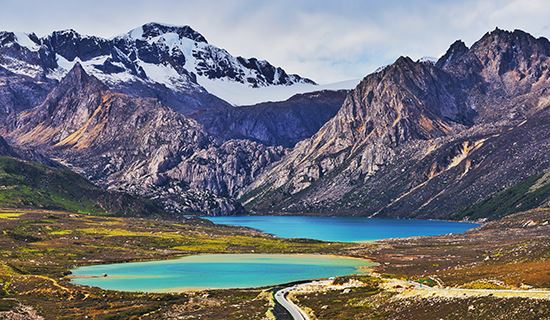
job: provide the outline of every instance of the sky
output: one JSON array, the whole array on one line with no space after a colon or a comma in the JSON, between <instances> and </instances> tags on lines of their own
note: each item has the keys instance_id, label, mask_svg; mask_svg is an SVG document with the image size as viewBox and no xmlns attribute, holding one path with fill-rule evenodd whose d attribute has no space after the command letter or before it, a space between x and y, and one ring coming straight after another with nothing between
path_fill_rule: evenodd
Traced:
<instances>
[{"instance_id":1,"label":"sky","mask_svg":"<svg viewBox=\"0 0 550 320\"><path fill-rule=\"evenodd\" d=\"M33 32L41 36L56 30L72 28L81 33L109 38L149 22L156 22L190 26L203 35L210 43L225 49L234 55L264 59L293 73L308 77L322 84L362 78L380 66L389 64L402 55L415 59L441 56L452 42L460 38L469 46L485 33L498 27L505 30L521 29L537 36L550 37L550 0L466 0L458 1L436 0L404 1L334 0L232 0L228 1L206 0L76 0L0 0L0 30Z\"/></svg>"}]
</instances>

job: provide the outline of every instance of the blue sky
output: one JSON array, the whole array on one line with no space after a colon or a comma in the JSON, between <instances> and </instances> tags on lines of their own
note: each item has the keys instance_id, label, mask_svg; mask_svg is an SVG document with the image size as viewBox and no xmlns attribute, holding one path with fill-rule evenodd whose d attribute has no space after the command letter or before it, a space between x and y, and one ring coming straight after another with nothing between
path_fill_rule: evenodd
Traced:
<instances>
[{"instance_id":1,"label":"blue sky","mask_svg":"<svg viewBox=\"0 0 550 320\"><path fill-rule=\"evenodd\" d=\"M550 1L540 0L499 1L495 0L477 1L473 0L457 1L435 0L416 1L294 0L249 0L211 1L159 0L152 1L136 0L48 0L0 0L0 30L31 32L44 35L54 30L72 28L82 33L111 37L151 21L191 26L202 34L212 43L228 50L232 54L265 59L291 72L307 76L321 83L327 83L363 77L378 67L392 62L401 55L407 55L415 59L426 56L440 57L454 40L461 39L469 45L497 26L504 29L521 29L537 36L550 37Z\"/></svg>"}]
</instances>

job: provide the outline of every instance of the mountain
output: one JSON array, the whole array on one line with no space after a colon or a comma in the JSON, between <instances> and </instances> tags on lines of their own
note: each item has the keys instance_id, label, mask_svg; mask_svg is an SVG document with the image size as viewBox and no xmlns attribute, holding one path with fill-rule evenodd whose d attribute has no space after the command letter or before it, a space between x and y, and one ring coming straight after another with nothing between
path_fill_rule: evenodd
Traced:
<instances>
[{"instance_id":1,"label":"mountain","mask_svg":"<svg viewBox=\"0 0 550 320\"><path fill-rule=\"evenodd\" d=\"M238 91L242 94L254 95L257 88L279 87L290 88L296 86L302 89L304 85L314 89L316 84L312 80L293 74L289 74L280 67L276 67L266 61L253 58L235 57L225 50L208 43L206 38L188 26L174 26L157 23L147 23L124 34L111 39L82 35L73 30L56 31L47 36L39 38L34 34L7 32L0 32L0 66L14 73L37 79L53 79L60 80L78 61L88 73L95 76L112 89L141 96L159 98L164 103L187 115L223 103L219 98L235 103L231 98L233 92ZM258 97L258 102L270 100L268 96Z\"/></svg>"},{"instance_id":2,"label":"mountain","mask_svg":"<svg viewBox=\"0 0 550 320\"><path fill-rule=\"evenodd\" d=\"M41 105L9 118L2 134L18 145L41 150L50 157L62 159L69 166L100 186L160 200L167 210L179 212L197 212L213 214L237 213L243 208L231 197L246 185L268 165L281 158L285 151L282 147L268 147L249 140L231 140L220 142L209 134L194 120L174 111L153 98L140 98L112 91L102 82L92 75L88 75L80 64L76 64L72 69L48 95Z\"/></svg>"},{"instance_id":3,"label":"mountain","mask_svg":"<svg viewBox=\"0 0 550 320\"><path fill-rule=\"evenodd\" d=\"M207 83L231 83L231 93L235 87L252 89L312 85L307 79L277 71L271 65L251 63L252 59L232 58L224 50L211 46L202 35L188 27L148 24L110 40L80 35L73 31L55 32L46 38L4 32L0 38L0 64L5 78L16 83L0 95L11 102L3 116L1 134L20 149L30 150L57 159L102 187L160 200L166 209L173 211L224 214L244 212L241 203L253 212L342 214L437 218L493 217L489 209L474 214L474 208L495 208L488 200L510 190L521 190L514 205L526 209L525 203L541 203L545 193L527 194L521 184L548 171L549 87L550 42L518 30L511 32L497 29L486 34L469 48L461 41L456 41L438 61L403 57L367 76L351 91L320 91L295 95L286 100L236 107L209 93Z\"/></svg>"},{"instance_id":4,"label":"mountain","mask_svg":"<svg viewBox=\"0 0 550 320\"><path fill-rule=\"evenodd\" d=\"M461 41L455 42L437 62L414 61L402 56L395 63L368 76L349 94L339 112L312 137L301 142L279 162L257 179L240 195L247 208L260 212L308 212L328 214L344 214L448 218L458 215L469 207L548 169L550 162L550 141L547 136L550 118L550 45L546 38L537 38L518 30L510 32L497 29L486 34L469 48Z\"/></svg>"},{"instance_id":5,"label":"mountain","mask_svg":"<svg viewBox=\"0 0 550 320\"><path fill-rule=\"evenodd\" d=\"M77 62L86 72L103 82L110 90L132 96L157 99L164 105L199 122L209 133L222 140L237 138L265 142L271 145L290 146L314 133L333 115L341 104L342 93L331 93L321 89L328 88L333 91L341 87L350 87L349 83L321 86L308 79L285 71L263 60L233 56L225 50L208 43L204 36L188 26L174 26L156 23L149 23L111 39L82 35L73 30L56 31L40 39L34 34L0 32L0 102L3 107L0 111L0 123L9 116L31 108L43 102L46 96ZM267 115L278 115L278 119L266 119ZM249 104L244 109L233 107L242 104ZM314 91L318 93L293 94ZM278 101L271 104L264 101Z\"/></svg>"}]
</instances>

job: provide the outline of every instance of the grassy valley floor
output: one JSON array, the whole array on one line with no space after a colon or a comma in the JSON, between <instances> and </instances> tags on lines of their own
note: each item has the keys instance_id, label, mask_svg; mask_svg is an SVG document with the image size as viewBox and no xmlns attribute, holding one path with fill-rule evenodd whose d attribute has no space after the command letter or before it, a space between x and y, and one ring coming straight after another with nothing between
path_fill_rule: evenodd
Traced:
<instances>
[{"instance_id":1,"label":"grassy valley floor","mask_svg":"<svg viewBox=\"0 0 550 320\"><path fill-rule=\"evenodd\" d=\"M271 289L211 290L173 294L155 294L118 292L72 285L67 276L68 270L80 265L173 258L181 255L204 253L307 253L336 254L367 258L380 262L371 276L352 276L303 285L291 292L290 298L310 313L312 319L472 319L550 319L550 299L528 288L550 288L550 210L540 209L512 215L461 235L388 240L358 244L328 243L315 241L278 239L249 229L215 225L198 219L176 221L84 215L55 211L5 209L0 211L0 319L83 319L86 315L90 319L273 319L273 294ZM524 292L506 297L497 290L514 289ZM276 312L282 320L285 312Z\"/></svg>"},{"instance_id":2,"label":"grassy valley floor","mask_svg":"<svg viewBox=\"0 0 550 320\"><path fill-rule=\"evenodd\" d=\"M270 303L269 294L262 290L215 290L198 293L166 294L145 294L116 292L72 285L66 275L71 268L81 265L172 258L188 254L215 253L337 253L349 245L336 243L332 244L306 240L286 240L274 238L249 229L219 226L197 219L178 221L92 216L53 211L4 209L0 213L0 318L16 318L15 313L29 315L36 313L48 319L81 319L86 315L94 319L166 318L168 313L185 314L184 318L223 319L264 319Z\"/></svg>"}]
</instances>

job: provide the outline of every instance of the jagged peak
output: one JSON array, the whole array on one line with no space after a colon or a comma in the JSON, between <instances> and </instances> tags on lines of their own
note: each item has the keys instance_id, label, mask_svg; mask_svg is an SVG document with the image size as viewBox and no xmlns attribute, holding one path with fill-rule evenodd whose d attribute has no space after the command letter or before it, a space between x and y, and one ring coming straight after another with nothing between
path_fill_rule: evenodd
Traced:
<instances>
[{"instance_id":1,"label":"jagged peak","mask_svg":"<svg viewBox=\"0 0 550 320\"><path fill-rule=\"evenodd\" d=\"M532 35L526 32L517 29L513 31L509 31L496 28L495 30L487 33L479 40L473 44L470 50L484 63L490 57L494 57L490 59L501 61L498 65L498 70L495 71L499 73L516 68L519 61L535 61L536 59L550 56L550 43L547 38L542 37L536 38Z\"/></svg>"},{"instance_id":2,"label":"jagged peak","mask_svg":"<svg viewBox=\"0 0 550 320\"><path fill-rule=\"evenodd\" d=\"M133 39L148 39L152 38L168 33L177 33L180 37L184 37L198 42L202 42L207 43L206 38L201 34L188 25L183 25L181 26L155 22L150 22L138 27L131 30L126 34Z\"/></svg>"},{"instance_id":3,"label":"jagged peak","mask_svg":"<svg viewBox=\"0 0 550 320\"><path fill-rule=\"evenodd\" d=\"M490 31L486 33L486 35L499 36L507 35L505 36L513 35L517 35L533 37L530 34L519 29L515 29L512 31L504 29L500 29L497 25L493 31Z\"/></svg>"},{"instance_id":4,"label":"jagged peak","mask_svg":"<svg viewBox=\"0 0 550 320\"><path fill-rule=\"evenodd\" d=\"M455 52L462 51L467 51L468 49L468 47L466 45L462 40L459 39L452 43L448 50L449 51Z\"/></svg>"},{"instance_id":5,"label":"jagged peak","mask_svg":"<svg viewBox=\"0 0 550 320\"><path fill-rule=\"evenodd\" d=\"M394 63L387 68L383 69L388 71L389 72L396 70L404 70L408 69L415 68L416 65L420 65L424 64L420 62L416 62L411 58L407 56L400 56Z\"/></svg>"},{"instance_id":6,"label":"jagged peak","mask_svg":"<svg viewBox=\"0 0 550 320\"><path fill-rule=\"evenodd\" d=\"M493 43L502 43L521 42L525 41L530 43L537 42L543 42L548 46L548 39L541 37L537 38L527 32L523 31L519 29L515 29L512 31L497 28L492 31L486 33L471 47L474 48L485 47Z\"/></svg>"},{"instance_id":7,"label":"jagged peak","mask_svg":"<svg viewBox=\"0 0 550 320\"><path fill-rule=\"evenodd\" d=\"M414 62L410 57L406 56L400 56L395 62L396 65L401 65L405 64L406 65L414 64Z\"/></svg>"},{"instance_id":8,"label":"jagged peak","mask_svg":"<svg viewBox=\"0 0 550 320\"><path fill-rule=\"evenodd\" d=\"M63 29L54 31L51 33L60 34L79 34L75 29L69 28L67 29Z\"/></svg>"},{"instance_id":9,"label":"jagged peak","mask_svg":"<svg viewBox=\"0 0 550 320\"><path fill-rule=\"evenodd\" d=\"M419 60L415 61L411 58L407 56L401 56L396 59L394 63L386 66L380 67L373 73L366 76L359 84L359 86L366 85L372 81L381 81L381 79L394 79L403 75L408 77L414 74L407 71L413 70L417 70L422 69L426 67L432 67L434 63L426 63Z\"/></svg>"},{"instance_id":10,"label":"jagged peak","mask_svg":"<svg viewBox=\"0 0 550 320\"><path fill-rule=\"evenodd\" d=\"M434 64L438 67L443 68L447 66L455 61L463 55L468 52L469 49L463 41L459 39L452 43L451 45L444 55Z\"/></svg>"},{"instance_id":11,"label":"jagged peak","mask_svg":"<svg viewBox=\"0 0 550 320\"><path fill-rule=\"evenodd\" d=\"M84 39L95 39L93 40L104 42L102 41L107 41L106 39L101 37L83 34L71 28L70 29L66 29L53 31L50 35L46 37L40 39L47 39L45 38L56 39L57 42L61 39L65 40L72 39L70 40L75 39L79 40Z\"/></svg>"},{"instance_id":12,"label":"jagged peak","mask_svg":"<svg viewBox=\"0 0 550 320\"><path fill-rule=\"evenodd\" d=\"M61 37L80 38L83 36L75 30L71 28L72 29L66 29L53 31L51 34L52 37Z\"/></svg>"},{"instance_id":13,"label":"jagged peak","mask_svg":"<svg viewBox=\"0 0 550 320\"><path fill-rule=\"evenodd\" d=\"M92 75L88 74L79 62L76 62L69 72L65 76L59 83L58 88L75 87L82 88L88 85L94 85L101 89L106 89L107 87L98 79Z\"/></svg>"}]
</instances>

